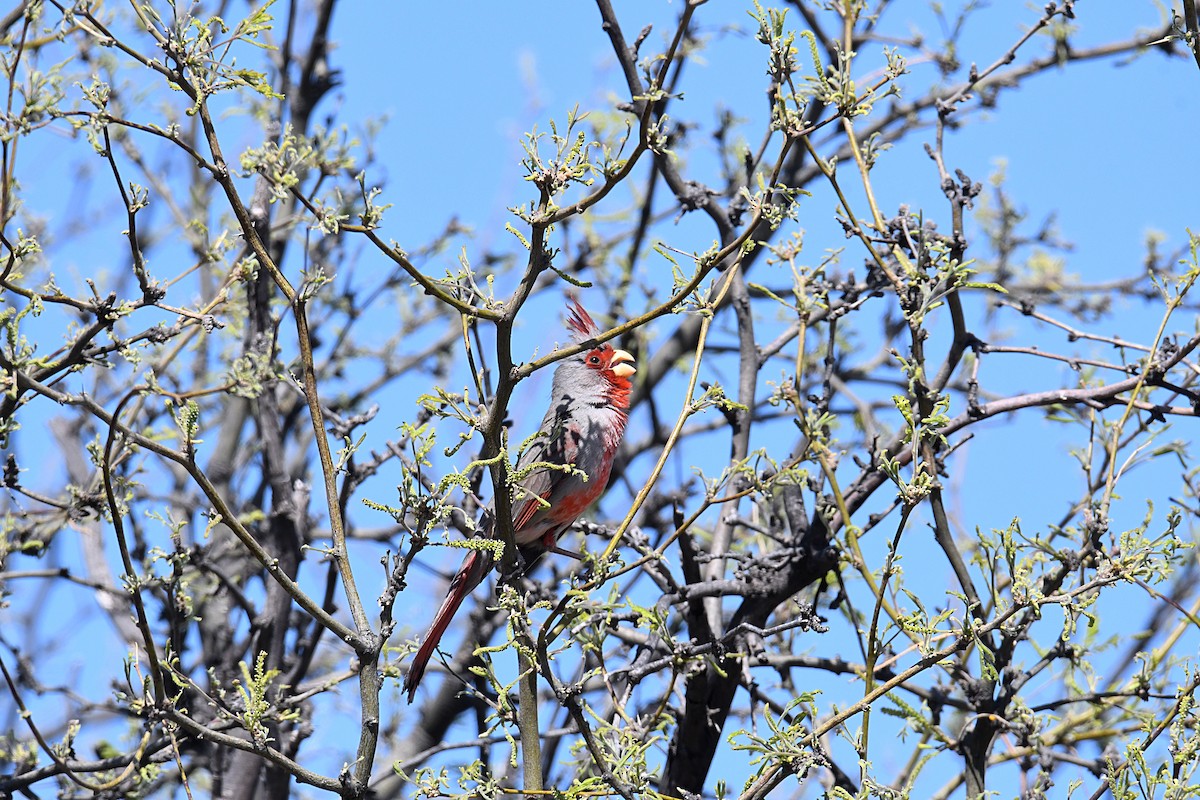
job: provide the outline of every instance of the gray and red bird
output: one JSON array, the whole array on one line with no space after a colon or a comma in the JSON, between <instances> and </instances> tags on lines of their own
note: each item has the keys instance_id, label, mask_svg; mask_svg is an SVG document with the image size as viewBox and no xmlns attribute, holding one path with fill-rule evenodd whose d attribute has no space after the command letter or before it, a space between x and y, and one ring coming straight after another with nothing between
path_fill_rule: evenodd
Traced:
<instances>
[{"instance_id":1,"label":"gray and red bird","mask_svg":"<svg viewBox=\"0 0 1200 800\"><path fill-rule=\"evenodd\" d=\"M541 467L533 470L522 482L512 505L512 520L516 543L525 554L537 554L556 548L557 539L603 492L626 425L634 358L627 352L605 343L563 359L555 370L551 392L551 402L534 441L518 461L518 471L540 463L573 467L569 470ZM487 551L471 550L450 584L449 590L407 672L404 685L410 703L436 646L459 607L493 568L493 559ZM601 332L584 308L573 297L567 323L574 341L583 343Z\"/></svg>"}]
</instances>

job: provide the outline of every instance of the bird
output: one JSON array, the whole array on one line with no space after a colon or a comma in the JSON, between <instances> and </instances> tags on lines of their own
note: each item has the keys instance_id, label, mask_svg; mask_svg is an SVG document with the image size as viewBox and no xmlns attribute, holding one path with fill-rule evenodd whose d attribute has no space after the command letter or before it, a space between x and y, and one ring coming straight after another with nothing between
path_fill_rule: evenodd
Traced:
<instances>
[{"instance_id":1,"label":"bird","mask_svg":"<svg viewBox=\"0 0 1200 800\"><path fill-rule=\"evenodd\" d=\"M512 525L516 543L527 562L548 551L571 554L557 547L557 538L604 492L626 425L636 359L628 352L604 343L562 359L553 376L550 405L532 442L518 461L517 473L539 464L554 465L536 467L517 485L512 504ZM447 593L405 676L404 689L411 704L425 669L458 608L493 568L494 560L489 550L471 549L451 582ZM576 297L570 295L566 324L573 340L581 344L600 335L600 329Z\"/></svg>"}]
</instances>

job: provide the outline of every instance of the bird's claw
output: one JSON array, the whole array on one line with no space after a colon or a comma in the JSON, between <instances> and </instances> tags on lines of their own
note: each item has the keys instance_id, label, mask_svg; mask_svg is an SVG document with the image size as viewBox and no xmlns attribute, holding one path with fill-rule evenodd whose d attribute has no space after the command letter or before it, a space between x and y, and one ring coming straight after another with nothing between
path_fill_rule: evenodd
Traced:
<instances>
[{"instance_id":1,"label":"bird's claw","mask_svg":"<svg viewBox=\"0 0 1200 800\"><path fill-rule=\"evenodd\" d=\"M505 582L512 582L524 575L530 564L521 549L518 547L510 570L502 566L501 573L501 580Z\"/></svg>"}]
</instances>

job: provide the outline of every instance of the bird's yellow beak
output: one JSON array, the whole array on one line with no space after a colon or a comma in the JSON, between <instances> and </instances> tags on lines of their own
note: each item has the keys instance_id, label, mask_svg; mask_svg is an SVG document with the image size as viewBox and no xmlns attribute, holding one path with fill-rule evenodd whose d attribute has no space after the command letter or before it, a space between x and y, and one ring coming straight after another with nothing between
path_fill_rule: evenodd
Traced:
<instances>
[{"instance_id":1,"label":"bird's yellow beak","mask_svg":"<svg viewBox=\"0 0 1200 800\"><path fill-rule=\"evenodd\" d=\"M612 373L621 378L628 379L636 373L636 369L633 365L635 361L634 357L626 351L618 349L613 351L610 361L609 367Z\"/></svg>"}]
</instances>

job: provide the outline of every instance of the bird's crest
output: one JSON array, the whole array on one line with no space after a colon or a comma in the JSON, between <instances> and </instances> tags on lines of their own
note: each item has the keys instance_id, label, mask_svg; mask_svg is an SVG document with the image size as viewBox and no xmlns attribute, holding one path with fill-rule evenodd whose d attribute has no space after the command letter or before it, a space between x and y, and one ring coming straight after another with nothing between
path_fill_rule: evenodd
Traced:
<instances>
[{"instance_id":1,"label":"bird's crest","mask_svg":"<svg viewBox=\"0 0 1200 800\"><path fill-rule=\"evenodd\" d=\"M586 340L599 334L600 330L592 318L580 303L577 297L572 294L568 298L571 305L567 319L567 325L571 332L572 338L578 342Z\"/></svg>"}]
</instances>

